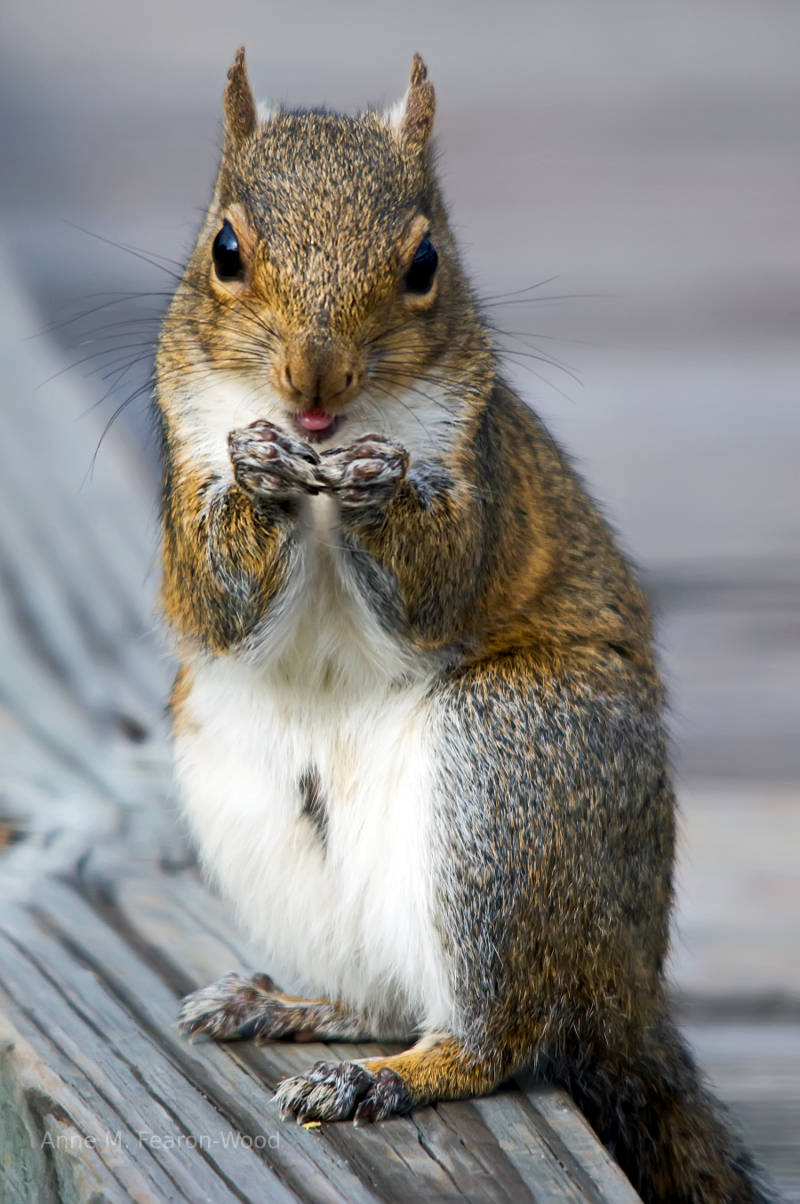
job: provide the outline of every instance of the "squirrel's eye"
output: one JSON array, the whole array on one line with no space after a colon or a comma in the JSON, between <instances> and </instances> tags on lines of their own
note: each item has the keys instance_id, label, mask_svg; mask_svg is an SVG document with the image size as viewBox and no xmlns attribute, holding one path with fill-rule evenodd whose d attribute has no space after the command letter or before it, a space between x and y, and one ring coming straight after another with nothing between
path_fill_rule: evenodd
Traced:
<instances>
[{"instance_id":1,"label":"squirrel's eye","mask_svg":"<svg viewBox=\"0 0 800 1204\"><path fill-rule=\"evenodd\" d=\"M219 279L228 280L242 276L243 266L237 236L230 223L226 218L214 241L212 249L212 254L216 273Z\"/></svg>"},{"instance_id":2,"label":"squirrel's eye","mask_svg":"<svg viewBox=\"0 0 800 1204\"><path fill-rule=\"evenodd\" d=\"M438 263L438 255L429 237L426 236L418 246L413 260L405 278L405 286L408 292L418 294L424 294L430 291Z\"/></svg>"}]
</instances>

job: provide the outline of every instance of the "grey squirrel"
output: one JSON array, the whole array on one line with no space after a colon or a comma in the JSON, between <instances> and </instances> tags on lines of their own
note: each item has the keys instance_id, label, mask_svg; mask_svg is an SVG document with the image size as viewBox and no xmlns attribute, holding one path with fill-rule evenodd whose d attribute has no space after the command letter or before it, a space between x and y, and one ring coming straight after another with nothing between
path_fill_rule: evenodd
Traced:
<instances>
[{"instance_id":1,"label":"grey squirrel","mask_svg":"<svg viewBox=\"0 0 800 1204\"><path fill-rule=\"evenodd\" d=\"M182 1030L228 1037L408 1038L411 1047L397 1056L317 1065L278 1087L280 1109L301 1119L375 1121L424 1103L484 1094L524 1067L567 1088L646 1201L743 1201L767 1199L751 1162L705 1088L669 1014L663 975L672 895L674 816L650 617L639 585L577 477L540 421L505 384L488 329L460 264L432 164L434 90L417 55L406 95L394 109L352 117L319 111L258 110L240 49L228 76L222 161L208 213L162 329L155 392L163 430L163 600L181 661L172 700L177 780L204 866L284 984L316 996L286 994L266 975L230 975L183 1001Z\"/></svg>"}]
</instances>

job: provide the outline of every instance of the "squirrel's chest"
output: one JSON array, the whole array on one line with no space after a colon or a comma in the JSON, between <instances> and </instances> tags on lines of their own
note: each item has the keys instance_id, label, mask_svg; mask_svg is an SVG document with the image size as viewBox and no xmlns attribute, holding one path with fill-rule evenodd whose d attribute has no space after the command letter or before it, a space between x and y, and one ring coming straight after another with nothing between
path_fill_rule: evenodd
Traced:
<instances>
[{"instance_id":1,"label":"squirrel's chest","mask_svg":"<svg viewBox=\"0 0 800 1204\"><path fill-rule=\"evenodd\" d=\"M442 1023L449 999L433 917L432 855L435 802L435 720L424 684L366 689L360 693L322 688L315 692L291 689L248 664L218 660L191 669L191 686L175 731L177 774L185 810L208 870L236 906L238 915L270 960L266 968L299 989L339 995L375 1014L425 1015Z\"/></svg>"},{"instance_id":2,"label":"squirrel's chest","mask_svg":"<svg viewBox=\"0 0 800 1204\"><path fill-rule=\"evenodd\" d=\"M342 691L360 696L382 692L389 683L404 677L426 677L431 668L404 635L396 586L389 580L371 580L346 548L332 500L323 496L309 499L300 533L294 570L262 632L255 640L259 658L267 669L269 690L283 695L289 705L306 696L316 696L322 691L338 697Z\"/></svg>"}]
</instances>

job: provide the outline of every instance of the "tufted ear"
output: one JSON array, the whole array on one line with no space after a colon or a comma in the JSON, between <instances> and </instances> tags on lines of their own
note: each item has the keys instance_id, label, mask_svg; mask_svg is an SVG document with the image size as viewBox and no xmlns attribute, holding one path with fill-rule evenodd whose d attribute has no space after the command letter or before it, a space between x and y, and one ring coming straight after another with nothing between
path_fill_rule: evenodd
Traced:
<instances>
[{"instance_id":1,"label":"tufted ear","mask_svg":"<svg viewBox=\"0 0 800 1204\"><path fill-rule=\"evenodd\" d=\"M226 149L232 149L242 144L255 130L257 122L257 110L247 75L244 47L239 47L227 76L227 82L224 95L225 135Z\"/></svg>"},{"instance_id":2,"label":"tufted ear","mask_svg":"<svg viewBox=\"0 0 800 1204\"><path fill-rule=\"evenodd\" d=\"M386 115L387 122L394 130L399 138L413 150L423 151L431 138L435 112L435 94L433 86L428 79L427 67L419 54L415 52L411 66L409 86L405 96Z\"/></svg>"}]
</instances>

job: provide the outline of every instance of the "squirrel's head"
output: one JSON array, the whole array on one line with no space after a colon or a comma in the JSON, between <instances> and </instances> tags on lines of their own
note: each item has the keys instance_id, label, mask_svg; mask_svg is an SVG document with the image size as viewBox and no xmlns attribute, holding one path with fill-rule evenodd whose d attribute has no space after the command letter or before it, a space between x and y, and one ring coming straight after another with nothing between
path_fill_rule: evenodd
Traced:
<instances>
[{"instance_id":1,"label":"squirrel's head","mask_svg":"<svg viewBox=\"0 0 800 1204\"><path fill-rule=\"evenodd\" d=\"M230 70L224 100L225 125L222 161L210 209L166 324L159 359L162 394L179 375L222 373L239 383L250 398L267 397L261 416L285 420L310 439L329 439L344 418L359 415L374 430L382 412L397 396L425 398L459 381L470 356L485 357L487 344L459 264L434 177L431 143L436 98L424 62L415 54L406 95L392 110L349 117L322 111L260 110L254 102L241 48Z\"/></svg>"}]
</instances>

